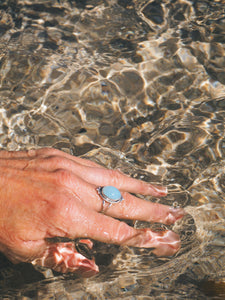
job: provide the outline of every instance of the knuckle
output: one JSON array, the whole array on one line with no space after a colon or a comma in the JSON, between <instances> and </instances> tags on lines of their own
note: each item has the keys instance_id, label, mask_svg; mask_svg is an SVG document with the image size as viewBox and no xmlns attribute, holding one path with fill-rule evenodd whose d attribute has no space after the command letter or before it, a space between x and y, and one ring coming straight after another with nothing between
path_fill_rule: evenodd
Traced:
<instances>
[{"instance_id":1,"label":"knuckle","mask_svg":"<svg viewBox=\"0 0 225 300\"><path fill-rule=\"evenodd\" d=\"M109 175L112 181L115 186L121 186L122 182L123 184L124 178L124 177L122 172L118 170L109 170Z\"/></svg>"},{"instance_id":2,"label":"knuckle","mask_svg":"<svg viewBox=\"0 0 225 300\"><path fill-rule=\"evenodd\" d=\"M69 171L65 169L61 168L57 169L54 173L54 176L57 184L65 185L66 184L71 182L72 173Z\"/></svg>"},{"instance_id":3,"label":"knuckle","mask_svg":"<svg viewBox=\"0 0 225 300\"><path fill-rule=\"evenodd\" d=\"M62 152L60 150L53 148L47 147L45 148L37 149L36 152L37 155L52 156L50 155L58 155Z\"/></svg>"},{"instance_id":4,"label":"knuckle","mask_svg":"<svg viewBox=\"0 0 225 300\"><path fill-rule=\"evenodd\" d=\"M28 157L36 157L37 155L37 151L39 150L34 149L30 149L26 151Z\"/></svg>"},{"instance_id":5,"label":"knuckle","mask_svg":"<svg viewBox=\"0 0 225 300\"><path fill-rule=\"evenodd\" d=\"M52 164L54 166L60 166L64 165L64 158L60 157L56 155L52 155L46 158L46 160Z\"/></svg>"},{"instance_id":6,"label":"knuckle","mask_svg":"<svg viewBox=\"0 0 225 300\"><path fill-rule=\"evenodd\" d=\"M47 157L41 158L39 158L40 163L45 165L51 167L51 169L62 169L67 167L68 165L68 160L60 156L54 155L52 155Z\"/></svg>"},{"instance_id":7,"label":"knuckle","mask_svg":"<svg viewBox=\"0 0 225 300\"><path fill-rule=\"evenodd\" d=\"M43 155L32 158L28 163L28 167L31 168L33 167L34 168L40 167L45 169L49 169L50 166L50 169L60 169L67 166L67 162L66 159L59 156L54 155L48 156L41 156Z\"/></svg>"},{"instance_id":8,"label":"knuckle","mask_svg":"<svg viewBox=\"0 0 225 300\"><path fill-rule=\"evenodd\" d=\"M118 227L117 225L117 231L116 229L115 237L118 243L121 244L125 244L127 240L128 240L132 237L134 233L134 229L128 225L124 222L120 222L119 225Z\"/></svg>"}]
</instances>

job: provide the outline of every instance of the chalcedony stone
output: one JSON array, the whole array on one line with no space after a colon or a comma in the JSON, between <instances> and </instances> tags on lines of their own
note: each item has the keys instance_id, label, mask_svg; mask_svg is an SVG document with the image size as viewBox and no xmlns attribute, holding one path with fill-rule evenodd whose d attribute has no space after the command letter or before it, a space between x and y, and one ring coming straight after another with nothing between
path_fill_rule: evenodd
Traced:
<instances>
[{"instance_id":1,"label":"chalcedony stone","mask_svg":"<svg viewBox=\"0 0 225 300\"><path fill-rule=\"evenodd\" d=\"M119 201L118 202L122 200L122 196L119 190L116 188L112 186L106 186L102 188L102 195L104 196L113 202L115 201L115 202Z\"/></svg>"}]
</instances>

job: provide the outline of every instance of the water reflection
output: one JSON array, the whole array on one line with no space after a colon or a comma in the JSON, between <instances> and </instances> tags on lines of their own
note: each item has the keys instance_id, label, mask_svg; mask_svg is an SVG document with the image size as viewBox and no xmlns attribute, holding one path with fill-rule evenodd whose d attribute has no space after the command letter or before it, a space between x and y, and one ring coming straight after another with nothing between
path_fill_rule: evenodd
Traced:
<instances>
[{"instance_id":1,"label":"water reflection","mask_svg":"<svg viewBox=\"0 0 225 300\"><path fill-rule=\"evenodd\" d=\"M224 30L225 32L225 1L131 1L103 1L99 0L73 1L42 1L2 0L0 6L0 95L1 99L0 116L0 140L1 148L12 150L36 147L50 146L91 159L110 168L119 168L131 176L153 182L166 184L170 192L166 198L149 200L186 207L188 215L171 229L181 234L182 248L176 257L163 259L152 256L150 250L115 247L96 243L95 252L102 272L94 279L83 280L73 275L64 277L49 270L35 270L29 265L14 266L2 258L0 283L2 287L2 297L12 297L16 295L22 299L38 298L115 299L150 299L154 298L178 299L216 297L224 298L224 199L225 187L224 168L225 140L224 135L225 79ZM134 222L136 227L163 225Z\"/></svg>"}]
</instances>

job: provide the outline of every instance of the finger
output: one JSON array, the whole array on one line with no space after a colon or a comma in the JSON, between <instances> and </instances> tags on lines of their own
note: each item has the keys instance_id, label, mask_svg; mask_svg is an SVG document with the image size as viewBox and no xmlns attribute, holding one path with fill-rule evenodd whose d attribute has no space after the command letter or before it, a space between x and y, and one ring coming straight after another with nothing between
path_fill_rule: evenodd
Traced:
<instances>
[{"instance_id":1,"label":"finger","mask_svg":"<svg viewBox=\"0 0 225 300\"><path fill-rule=\"evenodd\" d=\"M40 149L33 149L21 151L11 151L1 150L0 153L0 160L3 159L22 159L29 160L33 158L44 157L42 158L57 157L62 158L66 158L71 161L73 161L82 165L105 168L90 160L77 157L76 157L64 152L57 149L51 148L42 148Z\"/></svg>"},{"instance_id":2,"label":"finger","mask_svg":"<svg viewBox=\"0 0 225 300\"><path fill-rule=\"evenodd\" d=\"M179 236L171 231L159 232L154 232L149 229L136 229L130 226L125 223L104 215L91 211L86 211L88 218L83 218L84 222L79 225L74 217L74 213L70 210L71 215L67 217L68 225L66 229L70 237L76 237L77 231L78 229L80 235L86 238L90 237L96 240L107 243L112 243L120 245L125 245L137 247L155 248L154 253L157 255L172 255L180 249L180 241Z\"/></svg>"},{"instance_id":3,"label":"finger","mask_svg":"<svg viewBox=\"0 0 225 300\"><path fill-rule=\"evenodd\" d=\"M139 193L145 195L160 196L164 196L168 193L166 187L158 186L139 180L130 177L117 170L109 170L102 167L91 161L72 156L56 149L44 148L43 149L14 152L0 151L0 158L5 158L4 162L0 160L0 164L22 169L27 168L42 168L48 171L54 171L63 168L72 172L87 181L98 186L113 185L119 189L133 193ZM33 160L27 162L28 158ZM14 161L10 161L13 157ZM25 161L21 160L23 157Z\"/></svg>"},{"instance_id":4,"label":"finger","mask_svg":"<svg viewBox=\"0 0 225 300\"><path fill-rule=\"evenodd\" d=\"M167 196L167 188L162 186L155 185L136 179L132 178L118 170L111 170L99 168L93 168L83 167L83 169L78 170L78 175L82 178L89 182L98 186L103 186L112 185L121 190L133 193L139 193L144 195L161 196Z\"/></svg>"},{"instance_id":5,"label":"finger","mask_svg":"<svg viewBox=\"0 0 225 300\"><path fill-rule=\"evenodd\" d=\"M185 211L181 208L174 208L170 206L157 203L155 203L138 198L128 193L123 193L124 200L120 203L111 205L106 211L105 214L121 219L142 220L142 221L155 222L163 223L169 225L174 223L185 215Z\"/></svg>"},{"instance_id":6,"label":"finger","mask_svg":"<svg viewBox=\"0 0 225 300\"><path fill-rule=\"evenodd\" d=\"M62 273L74 272L84 277L90 277L98 273L99 271L98 267L95 263L94 259L89 259L77 252L73 242L69 242L67 243L60 243L50 244L41 258L36 259L31 262L35 265L38 265L49 268Z\"/></svg>"},{"instance_id":7,"label":"finger","mask_svg":"<svg viewBox=\"0 0 225 300\"><path fill-rule=\"evenodd\" d=\"M109 215L113 217L123 219L142 220L152 222L160 222L166 224L170 224L174 223L179 219L183 217L185 213L183 209L180 208L176 209L169 206L151 202L136 197L126 192L122 193L124 200L121 202L113 205L105 211L105 214ZM78 177L71 173L67 171L62 170L58 170L55 174L55 182L54 182L57 186L61 185L68 188L73 191L73 194L77 196L84 204L98 212L103 209L103 201L97 192L96 187L92 184L90 184ZM41 176L40 172L37 176ZM38 178L43 180L46 178ZM49 177L49 174L46 175Z\"/></svg>"},{"instance_id":8,"label":"finger","mask_svg":"<svg viewBox=\"0 0 225 300\"><path fill-rule=\"evenodd\" d=\"M125 191L122 195L124 199L122 202L116 204L112 204L104 213L110 216L121 219L141 220L151 222L158 222L166 224L172 224L174 223L185 215L185 211L181 208L176 209L170 206L152 202L141 199L130 194ZM88 207L93 209L98 212L102 211L103 207L103 201L97 192L95 186L84 181L79 177L75 176L70 173L66 173L63 171L59 171L59 177L61 172L61 178L62 179L58 178L57 185L63 184L63 186L67 186L69 189L73 190L73 192L79 199L83 199L83 203L85 203Z\"/></svg>"},{"instance_id":9,"label":"finger","mask_svg":"<svg viewBox=\"0 0 225 300\"><path fill-rule=\"evenodd\" d=\"M178 235L172 231L170 230L160 231L156 232L149 229L139 229L139 231L137 235L132 238L129 242L134 247L136 243L140 246L138 247L150 248L154 248L153 253L158 256L171 256L175 254L180 249L181 245L181 243Z\"/></svg>"},{"instance_id":10,"label":"finger","mask_svg":"<svg viewBox=\"0 0 225 300\"><path fill-rule=\"evenodd\" d=\"M81 164L74 160L73 161L64 157L64 158L57 156L50 156L31 161L26 168L41 168L47 171L55 171L59 169L64 169L69 171L75 174L87 182L97 186L101 186L112 185L123 191L127 191L133 193L139 193L144 195L163 196L167 195L167 188L162 186L158 186L136 179L130 177L117 170L110 170L100 167L93 166L89 166Z\"/></svg>"},{"instance_id":11,"label":"finger","mask_svg":"<svg viewBox=\"0 0 225 300\"><path fill-rule=\"evenodd\" d=\"M10 175L19 178L25 178L29 179L35 178L35 181L44 183L46 182L52 186L60 187L64 189L67 188L72 191L73 198L72 201L73 202L78 200L84 205L98 212L102 210L103 206L102 198L98 194L94 185L90 184L68 171L60 170L52 173L44 171L35 172L28 169L25 170L15 169L10 170ZM121 202L113 205L104 212L106 214L116 218L125 219L140 220L152 222L158 222L166 224L171 224L183 217L185 213L183 209L180 208L176 209L169 206L151 202L136 197L126 192L122 193L124 200ZM9 174L7 167L0 167L0 174Z\"/></svg>"},{"instance_id":12,"label":"finger","mask_svg":"<svg viewBox=\"0 0 225 300\"><path fill-rule=\"evenodd\" d=\"M72 165L67 159L62 162L58 162L50 163L50 161L45 161L45 168L48 169L55 164L55 168L59 167L63 167L68 170L69 170L84 180L94 185L99 186L103 186L112 185L119 189L123 191L127 191L133 193L139 193L145 195L159 196L163 196L167 195L167 189L166 187L154 185L137 179L132 178L125 174L117 170L111 170L103 168L86 166L74 163Z\"/></svg>"},{"instance_id":13,"label":"finger","mask_svg":"<svg viewBox=\"0 0 225 300\"><path fill-rule=\"evenodd\" d=\"M171 224L175 222L179 219L183 217L185 213L183 209L180 208L176 209L169 206L151 202L136 197L126 192L122 193L124 200L121 202L113 205L105 211L105 214L109 215L116 218L125 219L141 220L145 221L154 222L160 222L166 224ZM92 184L90 184L79 177L68 171L62 169L57 171L53 173L45 172L46 171L36 172L35 175L35 179L44 182L50 182L57 187L62 186L63 188L67 188L72 191L74 196L75 196L85 205L91 209L93 209L98 212L102 210L103 207L103 203L102 199L97 192L96 187ZM22 171L18 170L16 174L24 177L31 178L34 174L30 169Z\"/></svg>"},{"instance_id":14,"label":"finger","mask_svg":"<svg viewBox=\"0 0 225 300\"><path fill-rule=\"evenodd\" d=\"M69 160L85 166L95 167L104 168L104 167L90 160L86 159L71 155L65 152L61 151L57 149L51 148L43 148L35 150L36 152L36 156L53 157L57 157L66 158Z\"/></svg>"}]
</instances>

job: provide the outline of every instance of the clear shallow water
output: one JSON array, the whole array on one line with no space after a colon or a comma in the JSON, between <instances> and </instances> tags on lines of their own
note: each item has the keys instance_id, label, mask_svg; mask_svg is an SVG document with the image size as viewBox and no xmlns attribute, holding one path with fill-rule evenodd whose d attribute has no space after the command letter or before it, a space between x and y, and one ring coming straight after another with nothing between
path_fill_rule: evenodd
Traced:
<instances>
[{"instance_id":1,"label":"clear shallow water","mask_svg":"<svg viewBox=\"0 0 225 300\"><path fill-rule=\"evenodd\" d=\"M48 270L39 272L29 265L12 265L1 257L0 281L2 298L41 299L223 299L225 294L224 241L225 146L224 129L225 107L225 46L225 1L90 1L3 1L0 4L0 143L2 149L14 150L51 146L98 162L110 168L119 168L132 176L154 182L166 184L170 192L166 198L149 200L185 207L189 214L172 228L181 235L182 249L175 258L155 259L147 249L119 248L114 246L95 244L101 271L96 278L84 280L74 276L59 276ZM136 227L150 226L142 222L133 222Z\"/></svg>"}]
</instances>

